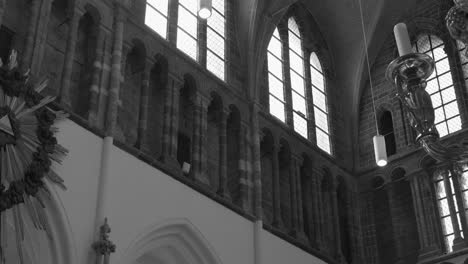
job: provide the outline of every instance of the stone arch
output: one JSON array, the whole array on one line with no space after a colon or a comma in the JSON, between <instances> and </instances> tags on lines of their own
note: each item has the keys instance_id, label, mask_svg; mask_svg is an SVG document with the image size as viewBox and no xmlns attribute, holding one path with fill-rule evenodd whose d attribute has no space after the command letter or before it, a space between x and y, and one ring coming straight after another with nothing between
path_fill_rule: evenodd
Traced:
<instances>
[{"instance_id":1,"label":"stone arch","mask_svg":"<svg viewBox=\"0 0 468 264\"><path fill-rule=\"evenodd\" d=\"M400 181L404 179L406 175L406 170L402 167L396 167L398 168L394 168L391 172L391 180L392 182L396 182Z\"/></svg>"},{"instance_id":2,"label":"stone arch","mask_svg":"<svg viewBox=\"0 0 468 264\"><path fill-rule=\"evenodd\" d=\"M160 54L154 56L155 61L151 67L149 78L148 101L148 113L147 128L146 141L148 144L149 152L156 157L159 157L162 151L162 144L163 138L162 138L164 122L164 109L167 90L169 89L168 84L168 60Z\"/></svg>"},{"instance_id":3,"label":"stone arch","mask_svg":"<svg viewBox=\"0 0 468 264\"><path fill-rule=\"evenodd\" d=\"M211 100L207 110L207 138L209 139L206 146L207 150L207 172L211 187L217 190L219 186L219 178L221 174L221 144L222 144L221 131L223 123L222 121L224 113L223 112L223 102L221 96L215 92L211 92L210 96Z\"/></svg>"},{"instance_id":4,"label":"stone arch","mask_svg":"<svg viewBox=\"0 0 468 264\"><path fill-rule=\"evenodd\" d=\"M131 146L135 146L138 141L138 126L140 107L142 81L145 68L146 50L143 42L138 39L132 39L130 47L127 53L123 67L123 71L124 79L119 91L119 97L121 101L121 106L119 107L117 119L118 138Z\"/></svg>"},{"instance_id":5,"label":"stone arch","mask_svg":"<svg viewBox=\"0 0 468 264\"><path fill-rule=\"evenodd\" d=\"M124 252L124 259L123 263L138 264L160 263L165 264L222 264L221 260L207 239L203 235L188 219L182 218L169 219L149 227L142 231Z\"/></svg>"},{"instance_id":6,"label":"stone arch","mask_svg":"<svg viewBox=\"0 0 468 264\"><path fill-rule=\"evenodd\" d=\"M380 135L384 136L386 148L387 158L397 153L397 145L395 133L395 127L394 114L393 107L388 104L384 104L379 106L377 112L378 127Z\"/></svg>"},{"instance_id":7,"label":"stone arch","mask_svg":"<svg viewBox=\"0 0 468 264\"><path fill-rule=\"evenodd\" d=\"M178 123L179 121L178 128L177 153L177 159L181 167L184 163L192 164L192 151L194 144L194 132L195 126L194 120L199 118L196 114L195 108L197 107L197 84L195 78L189 74L185 74L183 78L183 84L178 96L179 96Z\"/></svg>"},{"instance_id":8,"label":"stone arch","mask_svg":"<svg viewBox=\"0 0 468 264\"><path fill-rule=\"evenodd\" d=\"M274 197L273 192L273 185L274 163L276 158L273 157L274 152L275 142L273 135L269 129L266 128L262 129L262 134L260 146L261 158L261 170L262 192L262 197L263 219L266 224L271 225L273 221L273 201Z\"/></svg>"},{"instance_id":9,"label":"stone arch","mask_svg":"<svg viewBox=\"0 0 468 264\"><path fill-rule=\"evenodd\" d=\"M371 187L375 190L382 188L386 183L385 184L385 179L381 176L374 176L370 181L370 183Z\"/></svg>"},{"instance_id":10,"label":"stone arch","mask_svg":"<svg viewBox=\"0 0 468 264\"><path fill-rule=\"evenodd\" d=\"M226 140L227 146L226 145L227 153L227 185L229 193L233 202L237 205L241 205L240 180L240 166L241 150L239 146L243 137L241 133L241 115L239 110L236 106L231 104L229 107L229 113L227 119L226 136L227 136Z\"/></svg>"}]
</instances>

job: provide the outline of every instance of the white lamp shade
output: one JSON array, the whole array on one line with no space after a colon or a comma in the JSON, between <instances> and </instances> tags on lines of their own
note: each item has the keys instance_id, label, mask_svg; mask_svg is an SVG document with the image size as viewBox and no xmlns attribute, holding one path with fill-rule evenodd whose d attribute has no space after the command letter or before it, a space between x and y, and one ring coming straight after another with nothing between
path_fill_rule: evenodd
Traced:
<instances>
[{"instance_id":1,"label":"white lamp shade","mask_svg":"<svg viewBox=\"0 0 468 264\"><path fill-rule=\"evenodd\" d=\"M191 165L189 163L185 162L184 162L182 166L182 170L184 174L188 174L190 171Z\"/></svg>"},{"instance_id":2,"label":"white lamp shade","mask_svg":"<svg viewBox=\"0 0 468 264\"><path fill-rule=\"evenodd\" d=\"M381 167L387 165L387 156L386 151L385 140L384 136L380 135L377 135L373 137L374 149L375 157L377 165Z\"/></svg>"},{"instance_id":3,"label":"white lamp shade","mask_svg":"<svg viewBox=\"0 0 468 264\"><path fill-rule=\"evenodd\" d=\"M208 19L211 16L212 12L212 0L199 0L200 5L199 6L198 14L200 18L204 19Z\"/></svg>"}]
</instances>

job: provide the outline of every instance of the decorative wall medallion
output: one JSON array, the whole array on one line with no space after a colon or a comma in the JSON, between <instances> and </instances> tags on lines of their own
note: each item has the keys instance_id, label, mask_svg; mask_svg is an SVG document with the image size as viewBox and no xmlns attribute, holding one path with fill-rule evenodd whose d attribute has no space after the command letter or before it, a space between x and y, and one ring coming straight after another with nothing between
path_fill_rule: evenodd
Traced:
<instances>
[{"instance_id":1,"label":"decorative wall medallion","mask_svg":"<svg viewBox=\"0 0 468 264\"><path fill-rule=\"evenodd\" d=\"M29 72L22 74L17 70L17 53L13 50L6 66L0 61L0 208L1 222L5 222L6 215L11 207L15 221L16 239L19 241L18 234L24 234L22 218L28 216L37 228L45 230L44 216L43 209L44 205L38 194L41 190L46 194L50 194L44 182L45 177L64 188L63 180L50 169L52 161L61 162L61 159L68 151L58 144L54 134L59 130L53 126L55 122L68 116L63 112L50 109L47 104L53 101L55 97L43 96L39 94L47 85L47 80L33 86L29 82ZM0 246L0 262L3 258L3 242ZM20 245L17 251L21 260L22 251ZM0 233L5 231L2 226ZM25 204L19 208L18 204Z\"/></svg>"}]
</instances>

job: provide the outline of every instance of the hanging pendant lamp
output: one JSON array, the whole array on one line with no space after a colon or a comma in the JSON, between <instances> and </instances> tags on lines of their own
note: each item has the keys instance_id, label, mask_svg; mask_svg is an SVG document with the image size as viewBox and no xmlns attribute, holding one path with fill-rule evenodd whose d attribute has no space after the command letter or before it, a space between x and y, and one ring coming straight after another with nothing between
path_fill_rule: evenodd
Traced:
<instances>
[{"instance_id":1,"label":"hanging pendant lamp","mask_svg":"<svg viewBox=\"0 0 468 264\"><path fill-rule=\"evenodd\" d=\"M208 19L212 14L212 0L199 0L199 5L198 16L203 19Z\"/></svg>"}]
</instances>

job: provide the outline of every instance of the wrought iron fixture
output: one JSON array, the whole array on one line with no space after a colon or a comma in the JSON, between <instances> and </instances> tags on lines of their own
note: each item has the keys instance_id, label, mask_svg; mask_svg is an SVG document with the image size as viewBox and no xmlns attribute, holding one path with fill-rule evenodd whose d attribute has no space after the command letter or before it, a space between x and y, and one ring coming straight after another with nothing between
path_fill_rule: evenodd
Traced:
<instances>
[{"instance_id":1,"label":"wrought iron fixture","mask_svg":"<svg viewBox=\"0 0 468 264\"><path fill-rule=\"evenodd\" d=\"M442 144L439 140L439 134L435 127L434 123L435 119L434 110L430 96L425 89L427 84L426 80L433 73L435 65L433 58L426 54L416 53L412 53L409 38L405 37L402 39L395 29L395 35L400 56L391 62L388 67L386 73L387 80L395 84L397 92L397 96L402 103L406 111L407 117L411 126L417 133L416 142L421 145L430 156L439 161L464 162L468 161L468 149L461 147L448 147ZM406 26L404 26L404 30L400 34L407 35Z\"/></svg>"},{"instance_id":2,"label":"wrought iron fixture","mask_svg":"<svg viewBox=\"0 0 468 264\"><path fill-rule=\"evenodd\" d=\"M451 36L455 39L461 41L467 48L468 42L468 29L467 25L468 21L468 0L454 0L455 5L449 10L445 19L447 28ZM465 56L468 56L468 49L465 49Z\"/></svg>"}]
</instances>

